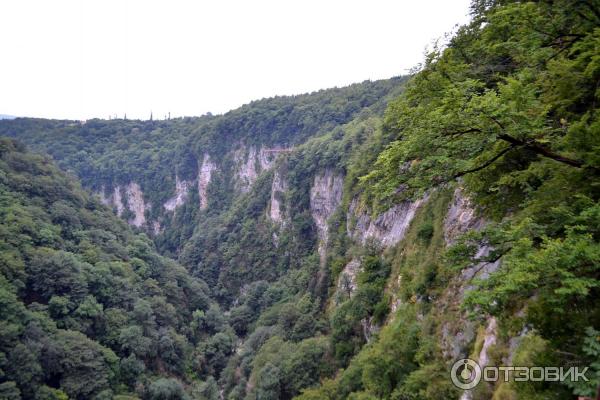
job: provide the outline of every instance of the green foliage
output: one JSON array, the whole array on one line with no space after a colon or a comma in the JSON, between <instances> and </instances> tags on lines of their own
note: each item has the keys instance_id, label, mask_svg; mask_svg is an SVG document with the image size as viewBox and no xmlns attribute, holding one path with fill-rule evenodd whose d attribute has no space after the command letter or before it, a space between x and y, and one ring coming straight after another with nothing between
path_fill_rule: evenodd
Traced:
<instances>
[{"instance_id":1,"label":"green foliage","mask_svg":"<svg viewBox=\"0 0 600 400\"><path fill-rule=\"evenodd\" d=\"M530 333L523 338L514 356L514 365L539 366L548 366L557 365L557 360L554 354L548 351L548 343L539 336L534 333ZM509 386L519 398L546 399L556 399L568 397L569 393L565 387L552 382L510 382Z\"/></svg>"},{"instance_id":2,"label":"green foliage","mask_svg":"<svg viewBox=\"0 0 600 400\"><path fill-rule=\"evenodd\" d=\"M441 290L447 277L437 270L442 268L441 257L444 251L443 222L450 199L449 191L441 191L431 195L429 200L417 213L403 241L397 246L384 254L384 259L372 255L363 257L363 269L358 276L358 288L355 295L334 310L331 328L332 339L344 334L362 341L339 341L333 346L336 356L345 355L347 367L338 374L335 380L327 381L317 389L304 391L298 398L303 399L321 398L332 399L360 398L409 399L437 399L457 397L455 389L449 380L447 366L441 355L435 328L443 323L431 303ZM378 307L386 307L377 323L382 325L379 334L373 336L368 344L364 343L364 334L358 318L352 319L357 313L364 312L364 304L374 304L372 314L367 313L361 316L377 315ZM432 233L428 242L419 238L423 226L429 227ZM391 316L388 311L393 298L400 300L400 305ZM365 293L359 297L361 287L374 295L370 302L364 302L369 298ZM401 281L399 287L393 283Z\"/></svg>"},{"instance_id":3,"label":"green foliage","mask_svg":"<svg viewBox=\"0 0 600 400\"><path fill-rule=\"evenodd\" d=\"M598 189L600 136L598 129L598 53L600 13L596 2L573 3L559 0L546 2L473 2L473 22L460 28L447 47L434 49L423 67L408 83L405 93L389 105L386 112L384 130L394 139L378 157L373 169L360 179L364 202L378 211L401 199L418 197L450 182L458 181L491 221L483 231L466 235L448 254L448 267L458 270L498 260L500 268L487 279L476 279L463 304L474 316L495 315L517 334L524 324L534 326L544 344L543 353L562 352L556 363L583 362L586 358L581 350L586 338L586 327L600 325L598 304L600 275L599 266L598 204L600 196ZM418 295L428 292L437 279L435 269L428 267L425 280L413 288ZM545 393L558 393L565 389L533 386L528 389L526 398L543 398ZM422 224L421 239L427 239L431 231ZM490 251L481 256L482 247Z\"/></svg>"},{"instance_id":4,"label":"green foliage","mask_svg":"<svg viewBox=\"0 0 600 400\"><path fill-rule=\"evenodd\" d=\"M13 381L7 381L0 384L0 399L6 400L21 399L21 393L17 386L17 384Z\"/></svg>"},{"instance_id":5,"label":"green foliage","mask_svg":"<svg viewBox=\"0 0 600 400\"><path fill-rule=\"evenodd\" d=\"M580 366L581 368L588 367L590 371L585 375L589 379L588 383L582 380L574 381L568 381L566 385L573 389L574 393L580 396L592 397L597 394L598 387L600 387L600 332L591 327L587 327L582 350L585 357L584 363Z\"/></svg>"},{"instance_id":6,"label":"green foliage","mask_svg":"<svg viewBox=\"0 0 600 400\"><path fill-rule=\"evenodd\" d=\"M2 391L8 397L60 399L67 398L107 398L123 384L131 389L144 387L146 373L166 373L185 378L186 367L191 364L189 341L195 339L186 331L194 310L210 312L206 283L192 277L178 264L158 255L147 238L133 233L123 223L56 168L47 158L24 152L22 147L7 139L1 139L0 174L7 179L0 181L0 247L4 255L0 278L0 362Z\"/></svg>"},{"instance_id":7,"label":"green foliage","mask_svg":"<svg viewBox=\"0 0 600 400\"><path fill-rule=\"evenodd\" d=\"M171 378L160 378L149 385L147 397L150 400L184 400L189 398L185 393L184 389L181 383L175 379Z\"/></svg>"},{"instance_id":8,"label":"green foliage","mask_svg":"<svg viewBox=\"0 0 600 400\"><path fill-rule=\"evenodd\" d=\"M572 393L591 396L598 383L600 266L600 161L599 82L600 9L595 2L546 1L532 2L474 0L471 23L460 28L445 46L436 48L404 88L402 79L371 82L304 95L260 100L223 115L160 121L54 121L23 119L0 122L0 133L18 137L37 151L49 153L62 168L77 175L89 190L138 182L152 206L146 218L162 222L163 232L150 239L134 233L44 157L26 153L20 144L0 140L0 398L109 398L136 394L145 399L370 399L443 399L460 397L448 378L450 329L471 326L493 315L500 326L496 344L488 350L491 360L512 356L516 365L590 365L593 380L590 384L507 382L476 391L473 398L565 398ZM355 222L348 210L351 204L376 216L393 204L428 194L428 200L419 208L402 242L385 250L355 243L347 234ZM286 221L279 224L267 218L274 172L261 173L247 192L236 190L236 147L295 147L275 162L288 187L278 198ZM317 230L311 214L311 184L325 169L345 176L342 204L328 222L327 257L317 255ZM487 220L484 228L466 233L446 251L445 218L456 183ZM173 213L161 206L174 192L175 178L193 181L205 154L219 163L208 188L209 208L200 211L197 190L190 190L188 201ZM333 300L343 267L353 258L362 262L355 289ZM467 281L467 273L490 263L498 270ZM162 253L178 258L187 268L157 254L155 244ZM508 343L526 330L516 351ZM471 348L457 351L478 354L482 339Z\"/></svg>"},{"instance_id":9,"label":"green foliage","mask_svg":"<svg viewBox=\"0 0 600 400\"><path fill-rule=\"evenodd\" d=\"M390 264L383 262L377 255L366 255L361 262L362 270L357 276L358 288L351 298L336 308L331 317L331 340L336 358L342 366L346 365L354 354L360 349L365 342L363 323L371 317L375 317L374 323L381 323L387 314L389 299L384 296L384 287L390 272Z\"/></svg>"},{"instance_id":10,"label":"green foliage","mask_svg":"<svg viewBox=\"0 0 600 400\"><path fill-rule=\"evenodd\" d=\"M325 338L311 338L297 343L287 342L278 337L272 337L261 348L253 362L253 370L250 380L258 383L256 389L249 394L251 399L290 399L299 393L300 389L315 385L324 372L323 362L327 352L327 344Z\"/></svg>"},{"instance_id":11,"label":"green foliage","mask_svg":"<svg viewBox=\"0 0 600 400\"><path fill-rule=\"evenodd\" d=\"M430 223L428 224L423 224L420 228L417 235L419 239L429 242L430 241L432 237L434 232L434 228L432 224Z\"/></svg>"},{"instance_id":12,"label":"green foliage","mask_svg":"<svg viewBox=\"0 0 600 400\"><path fill-rule=\"evenodd\" d=\"M335 127L348 123L369 108L378 113L382 112L386 97L398 92L402 78L374 81L367 81L342 88L335 88L302 95L270 98L256 101L219 116L205 115L201 117L146 121L119 119L109 120L68 121L21 118L0 121L0 136L10 136L24 142L33 150L51 155L63 170L76 174L86 188L98 191L135 182L141 186L146 204L152 205L147 217L160 221L164 230L156 242L162 251L175 255L193 234L196 223L203 221L207 215L215 215L227 210L235 199L235 183L232 177L234 169L232 151L236 145L256 146L298 146L314 136L322 136ZM198 191L190 190L189 201L174 213L164 210L163 205L175 192L176 177L182 180L194 180L205 154L220 162L209 187L209 210L204 212L198 210ZM126 208L122 217L128 219L133 217L132 212Z\"/></svg>"},{"instance_id":13,"label":"green foliage","mask_svg":"<svg viewBox=\"0 0 600 400\"><path fill-rule=\"evenodd\" d=\"M535 293L538 297L533 303L541 303L548 309L555 313L573 315L573 304L579 304L588 319L595 308L592 303L587 306L589 298L594 298L600 287L599 273L600 257L600 246L591 233L597 226L597 215L600 215L600 205L596 204L575 217L578 225L566 226L564 237L551 238L542 236L538 239L528 230L523 232L523 227L531 227L531 220L524 220L522 225L514 227L510 237L511 249L503 258L503 268L489 279L480 283L481 290L471 292L467 300L467 304L480 304L490 311L497 309L513 309L522 301L529 298Z\"/></svg>"},{"instance_id":14,"label":"green foliage","mask_svg":"<svg viewBox=\"0 0 600 400\"><path fill-rule=\"evenodd\" d=\"M589 10L573 13L570 2L558 1L554 3L516 3L492 8L461 29L447 49L433 52L423 70L412 79L404 95L389 106L386 115L386 128L397 135L397 139L380 155L373 171L363 179L370 197L381 202L396 196L397 187L408 187L400 196L423 192L430 186L465 176L466 181L478 189L475 193L481 200L507 211L523 200L521 189L526 185L537 185L539 167L558 172L568 171L572 174L597 174L598 166L592 154L598 145L594 107L594 83L598 73L596 60L587 49L597 41L597 31ZM570 36L573 40L559 42L561 35ZM563 89L571 85L578 88L572 91Z\"/></svg>"}]
</instances>

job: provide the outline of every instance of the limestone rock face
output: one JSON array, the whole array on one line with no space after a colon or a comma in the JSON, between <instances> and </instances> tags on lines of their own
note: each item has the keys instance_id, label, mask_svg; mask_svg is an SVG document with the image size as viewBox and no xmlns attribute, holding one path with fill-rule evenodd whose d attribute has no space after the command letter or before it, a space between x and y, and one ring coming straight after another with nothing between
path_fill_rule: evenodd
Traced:
<instances>
[{"instance_id":1,"label":"limestone rock face","mask_svg":"<svg viewBox=\"0 0 600 400\"><path fill-rule=\"evenodd\" d=\"M143 193L138 183L134 182L131 182L124 187L117 185L112 189L112 193L107 196L106 193L106 188L102 185L100 192L97 193L102 203L117 210L117 215L121 217L123 213L126 209L134 213L134 217L129 220L128 223L137 227L141 227L146 223L145 212L147 210L152 206L144 201ZM123 198L124 195L126 199L126 207Z\"/></svg>"},{"instance_id":2,"label":"limestone rock face","mask_svg":"<svg viewBox=\"0 0 600 400\"><path fill-rule=\"evenodd\" d=\"M372 316L361 320L361 325L363 329L363 335L366 342L368 343L372 340L373 335L380 331L380 326L374 322L374 317Z\"/></svg>"},{"instance_id":3,"label":"limestone rock face","mask_svg":"<svg viewBox=\"0 0 600 400\"><path fill-rule=\"evenodd\" d=\"M155 236L161 234L163 229L159 221L153 221L152 224L152 232Z\"/></svg>"},{"instance_id":4,"label":"limestone rock face","mask_svg":"<svg viewBox=\"0 0 600 400\"><path fill-rule=\"evenodd\" d=\"M481 367L488 366L490 357L488 353L490 347L496 343L497 339L497 323L495 317L490 317L487 322L487 325L485 331L483 344L480 353L478 357L478 362Z\"/></svg>"},{"instance_id":5,"label":"limestone rock face","mask_svg":"<svg viewBox=\"0 0 600 400\"><path fill-rule=\"evenodd\" d=\"M169 211L174 211L178 207L184 204L187 199L188 195L188 191L192 184L192 182L184 180L180 180L176 174L176 186L175 195L171 198L166 201L163 205L164 208Z\"/></svg>"},{"instance_id":6,"label":"limestone rock face","mask_svg":"<svg viewBox=\"0 0 600 400\"><path fill-rule=\"evenodd\" d=\"M447 246L453 245L460 236L469 231L482 229L486 223L485 219L477 215L475 208L463 189L459 187L455 190L453 198L444 220L444 236ZM442 328L442 348L445 356L451 359L455 359L467 356L468 345L476 338L476 324L463 313L462 315L456 306L457 319L453 324L447 323ZM453 307L461 302L467 292L473 289L473 279L485 279L500 267L500 261L490 262L482 261L477 262L461 271L460 275L452 281L446 291L447 295L441 300L446 306ZM496 322L495 318L488 318L486 325L484 344L478 357L480 365L486 365L489 359L488 348L495 343L497 334ZM486 245L482 245L477 248L476 259L485 259L493 249ZM467 394L460 398L464 400L470 399Z\"/></svg>"},{"instance_id":7,"label":"limestone rock face","mask_svg":"<svg viewBox=\"0 0 600 400\"><path fill-rule=\"evenodd\" d=\"M491 317L487 319L486 327L484 334L482 347L477 357L476 361L481 368L483 368L489 364L489 353L488 355L489 348L495 344L497 340L497 323L495 317ZM459 400L469 400L473 399L473 393L469 390L464 390Z\"/></svg>"},{"instance_id":8,"label":"limestone rock face","mask_svg":"<svg viewBox=\"0 0 600 400\"><path fill-rule=\"evenodd\" d=\"M465 194L463 190L460 187L455 190L453 199L444 221L444 237L447 244L450 245L454 243L459 236L470 230L478 230L482 228L484 224L484 221L476 215L476 211L470 199Z\"/></svg>"},{"instance_id":9,"label":"limestone rock face","mask_svg":"<svg viewBox=\"0 0 600 400\"><path fill-rule=\"evenodd\" d=\"M205 210L208 206L208 202L207 189L209 184L211 180L212 174L217 168L216 164L212 162L208 154L204 154L203 160L199 167L198 178L197 177L198 190L200 202L200 209Z\"/></svg>"},{"instance_id":10,"label":"limestone rock face","mask_svg":"<svg viewBox=\"0 0 600 400\"><path fill-rule=\"evenodd\" d=\"M340 275L338 279L337 286L337 291L338 303L351 298L355 292L358 286L357 276L362 269L361 261L355 258L348 262L345 266Z\"/></svg>"},{"instance_id":11,"label":"limestone rock face","mask_svg":"<svg viewBox=\"0 0 600 400\"><path fill-rule=\"evenodd\" d=\"M134 217L129 219L128 223L137 227L146 227L149 233L157 234L162 232L163 218L159 217L156 221L147 221L144 213L152 207L144 198L144 194L137 182L132 181L125 185L117 185L111 188L103 186L96 193L102 203L115 209L117 214L121 217L126 210L133 212ZM280 146L257 148L253 146L245 146L238 143L231 153L233 157L233 177L241 193L247 192L262 173L274 167L277 157L283 152L287 152L291 150ZM197 176L195 180L184 180L175 175L175 194L161 205L166 212L173 212L189 200L190 189L196 184L199 197L199 207L202 211L209 207L208 188L214 176L219 167L208 153L204 153L198 164ZM281 200L284 192L288 189L287 184L281 173L276 173L273 183L272 194L267 216L275 222L283 225L285 221Z\"/></svg>"},{"instance_id":12,"label":"limestone rock face","mask_svg":"<svg viewBox=\"0 0 600 400\"><path fill-rule=\"evenodd\" d=\"M343 176L339 174L334 174L332 170L328 170L315 176L313 184L310 190L310 206L311 214L316 225L319 242L318 249L322 264L326 256L326 251L329 235L328 221L340 204L342 199L343 185Z\"/></svg>"},{"instance_id":13,"label":"limestone rock face","mask_svg":"<svg viewBox=\"0 0 600 400\"><path fill-rule=\"evenodd\" d=\"M268 148L262 146L258 149L253 146L248 146L242 145L233 152L233 159L236 179L240 190L243 193L247 192L262 172L269 170L273 167L280 151L287 151L279 146Z\"/></svg>"},{"instance_id":14,"label":"limestone rock face","mask_svg":"<svg viewBox=\"0 0 600 400\"><path fill-rule=\"evenodd\" d=\"M134 213L134 217L128 221L132 225L137 227L141 227L145 224L146 220L145 215L145 211L150 208L150 204L146 204L144 201L143 194L139 185L135 182L131 182L126 188L127 201L128 205L128 209Z\"/></svg>"},{"instance_id":15,"label":"limestone rock face","mask_svg":"<svg viewBox=\"0 0 600 400\"><path fill-rule=\"evenodd\" d=\"M118 216L121 216L125 208L122 200L121 191L121 187L118 185L114 187L110 195L106 195L106 187L102 184L101 190L96 194L99 196L100 200L103 204L112 208L115 208Z\"/></svg>"},{"instance_id":16,"label":"limestone rock face","mask_svg":"<svg viewBox=\"0 0 600 400\"><path fill-rule=\"evenodd\" d=\"M363 212L357 211L358 203L356 199L352 201L348 215L348 222L355 218L356 223L353 229L348 224L348 235L358 241L364 244L370 239L374 240L385 247L393 246L403 239L417 210L428 199L426 197L413 201L407 201L396 205L380 215L373 217Z\"/></svg>"},{"instance_id":17,"label":"limestone rock face","mask_svg":"<svg viewBox=\"0 0 600 400\"><path fill-rule=\"evenodd\" d=\"M268 212L268 218L272 221L281 225L284 223L284 213L283 208L282 199L285 193L288 189L287 182L282 175L281 171L277 170L274 173L271 191L271 194Z\"/></svg>"}]
</instances>

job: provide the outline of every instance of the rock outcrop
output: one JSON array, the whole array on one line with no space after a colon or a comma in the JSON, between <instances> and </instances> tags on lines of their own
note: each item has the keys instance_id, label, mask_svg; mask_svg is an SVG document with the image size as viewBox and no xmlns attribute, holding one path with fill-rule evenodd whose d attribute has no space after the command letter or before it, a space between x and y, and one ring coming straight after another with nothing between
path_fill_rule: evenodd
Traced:
<instances>
[{"instance_id":1,"label":"rock outcrop","mask_svg":"<svg viewBox=\"0 0 600 400\"><path fill-rule=\"evenodd\" d=\"M444 221L444 236L447 246L454 244L460 235L472 230L481 230L485 225L486 221L477 215L476 211L471 201L461 188L457 188ZM454 323L445 323L442 329L442 347L445 356L451 359L456 359L467 356L467 349L476 337L476 325L457 309L453 311L459 315ZM446 307L451 307L462 302L466 292L473 288L472 284L473 278L484 279L499 268L500 261L489 262L481 261L462 270L459 276L452 281L446 291L447 295L440 300ZM481 362L487 363L488 358L487 349L496 341L496 319L490 318L487 323L484 345L479 355ZM485 259L493 249L486 245L481 245L477 250L475 259ZM468 392L460 398L465 400L470 398Z\"/></svg>"},{"instance_id":2,"label":"rock outcrop","mask_svg":"<svg viewBox=\"0 0 600 400\"><path fill-rule=\"evenodd\" d=\"M135 182L131 182L126 188L126 192L127 198L128 209L134 213L134 217L128 221L132 225L137 227L141 227L145 224L146 220L145 215L145 211L150 208L150 204L147 204L144 202L143 193L139 185Z\"/></svg>"},{"instance_id":3,"label":"rock outcrop","mask_svg":"<svg viewBox=\"0 0 600 400\"><path fill-rule=\"evenodd\" d=\"M233 156L233 160L235 165L236 177L240 190L244 193L248 191L261 173L272 168L279 154L289 150L278 146L271 148L262 147L258 150L253 146L247 147L243 145L234 151Z\"/></svg>"},{"instance_id":4,"label":"rock outcrop","mask_svg":"<svg viewBox=\"0 0 600 400\"><path fill-rule=\"evenodd\" d=\"M155 236L161 234L163 229L159 221L153 221L152 224L152 232Z\"/></svg>"},{"instance_id":5,"label":"rock outcrop","mask_svg":"<svg viewBox=\"0 0 600 400\"><path fill-rule=\"evenodd\" d=\"M106 193L106 189L104 185L103 185L98 193L97 193L100 198L101 202L106 205L115 209L118 216L121 216L125 209L122 199L121 192L121 187L118 185L114 187L111 194L107 196Z\"/></svg>"},{"instance_id":6,"label":"rock outcrop","mask_svg":"<svg viewBox=\"0 0 600 400\"><path fill-rule=\"evenodd\" d=\"M184 180L180 180L176 174L176 186L175 195L164 203L163 206L167 211L174 211L178 207L184 204L187 199L188 195L188 191L192 184L192 182Z\"/></svg>"},{"instance_id":7,"label":"rock outcrop","mask_svg":"<svg viewBox=\"0 0 600 400\"><path fill-rule=\"evenodd\" d=\"M470 199L464 194L464 190L459 187L455 189L453 199L444 221L444 237L447 245L453 244L459 236L470 230L480 230L484 225L484 220L476 215L476 211Z\"/></svg>"},{"instance_id":8,"label":"rock outcrop","mask_svg":"<svg viewBox=\"0 0 600 400\"><path fill-rule=\"evenodd\" d=\"M483 341L481 349L477 356L477 360L475 360L480 367L483 368L489 365L489 351L490 347L496 344L497 338L497 323L495 318L492 317L487 320L487 322L485 330L483 334ZM469 390L464 390L459 400L469 400L473 399L473 392Z\"/></svg>"},{"instance_id":9,"label":"rock outcrop","mask_svg":"<svg viewBox=\"0 0 600 400\"><path fill-rule=\"evenodd\" d=\"M478 362L481 368L489 364L489 351L490 347L496 343L497 339L497 323L495 318L491 316L488 321L484 334L483 342L481 350L478 357Z\"/></svg>"},{"instance_id":10,"label":"rock outcrop","mask_svg":"<svg viewBox=\"0 0 600 400\"><path fill-rule=\"evenodd\" d=\"M118 185L114 187L110 196L106 196L106 189L103 185L98 195L102 203L116 210L117 215L121 217L126 209L130 211L134 214L134 217L128 220L128 223L137 227L141 227L146 223L145 212L152 206L148 203L145 203L142 191L138 183L131 182L123 188L122 186ZM126 200L126 206L123 200L123 190Z\"/></svg>"},{"instance_id":11,"label":"rock outcrop","mask_svg":"<svg viewBox=\"0 0 600 400\"><path fill-rule=\"evenodd\" d=\"M215 164L210 160L210 156L208 154L204 154L202 162L199 167L198 177L197 179L199 199L200 199L200 209L205 210L208 206L208 202L207 189L209 184L211 180L212 174L217 168L216 164Z\"/></svg>"},{"instance_id":12,"label":"rock outcrop","mask_svg":"<svg viewBox=\"0 0 600 400\"><path fill-rule=\"evenodd\" d=\"M374 322L374 318L375 317L371 316L369 317L361 320L361 324L363 331L363 336L366 342L368 343L372 340L373 335L379 332L381 328L379 325Z\"/></svg>"},{"instance_id":13,"label":"rock outcrop","mask_svg":"<svg viewBox=\"0 0 600 400\"><path fill-rule=\"evenodd\" d=\"M258 175L256 164L256 150L254 147L250 147L247 152L245 147L241 147L234 152L234 162L236 169L236 177L239 184L239 187L242 192L247 192L252 184L256 179Z\"/></svg>"},{"instance_id":14,"label":"rock outcrop","mask_svg":"<svg viewBox=\"0 0 600 400\"><path fill-rule=\"evenodd\" d=\"M284 224L284 214L282 201L287 190L288 189L286 179L282 176L282 172L277 169L274 173L271 190L271 194L268 211L267 215L270 220L280 225Z\"/></svg>"},{"instance_id":15,"label":"rock outcrop","mask_svg":"<svg viewBox=\"0 0 600 400\"><path fill-rule=\"evenodd\" d=\"M363 212L357 211L358 203L356 199L352 201L348 215L348 221L355 219L356 223L353 227L348 223L348 235L358 241L364 244L369 240L374 240L385 247L393 246L403 239L417 210L427 200L427 196L423 198L413 201L406 201L396 205L380 215L373 217Z\"/></svg>"},{"instance_id":16,"label":"rock outcrop","mask_svg":"<svg viewBox=\"0 0 600 400\"><path fill-rule=\"evenodd\" d=\"M362 266L359 259L355 258L348 262L340 274L337 284L336 297L336 301L338 304L342 302L351 298L356 290L358 286L357 277L358 273L362 270Z\"/></svg>"},{"instance_id":17,"label":"rock outcrop","mask_svg":"<svg viewBox=\"0 0 600 400\"><path fill-rule=\"evenodd\" d=\"M317 228L318 240L318 250L322 265L326 257L326 250L329 237L329 230L328 221L341 203L343 190L343 176L335 173L331 170L328 170L315 176L313 184L310 190L310 208L313 219Z\"/></svg>"}]
</instances>

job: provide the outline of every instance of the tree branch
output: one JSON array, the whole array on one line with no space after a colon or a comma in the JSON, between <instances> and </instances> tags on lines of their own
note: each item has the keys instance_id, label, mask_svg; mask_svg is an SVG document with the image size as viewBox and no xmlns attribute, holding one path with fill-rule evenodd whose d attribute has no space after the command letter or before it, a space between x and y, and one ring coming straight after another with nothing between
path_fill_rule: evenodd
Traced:
<instances>
[{"instance_id":1,"label":"tree branch","mask_svg":"<svg viewBox=\"0 0 600 400\"><path fill-rule=\"evenodd\" d=\"M521 140L504 133L496 136L501 140L511 144L502 150L497 154L479 166L463 171L459 172L452 176L452 179L456 179L465 175L485 169L513 149L520 147L527 149L537 154L568 165L573 167L580 168L584 167L584 163L579 160L569 158L561 155L549 149L534 142ZM483 130L476 128L467 128L469 129L454 131L446 131L441 134L452 137L470 133L481 133ZM499 126L502 131L505 131L504 125L493 116L488 116L491 120ZM596 170L595 166L591 168Z\"/></svg>"},{"instance_id":2,"label":"tree branch","mask_svg":"<svg viewBox=\"0 0 600 400\"><path fill-rule=\"evenodd\" d=\"M524 141L513 137L505 133L499 134L498 138L515 146L521 146L537 154L577 168L581 168L585 165L582 161L569 158L561 155L536 143ZM493 121L504 131L505 129L502 123L492 116L488 117Z\"/></svg>"},{"instance_id":3,"label":"tree branch","mask_svg":"<svg viewBox=\"0 0 600 400\"><path fill-rule=\"evenodd\" d=\"M460 172L454 175L453 178L454 179L458 178L467 174L479 171L487 167L493 163L511 150L517 147L519 145L511 144L510 146L504 149L497 154L493 157L484 163L478 166L471 169Z\"/></svg>"},{"instance_id":4,"label":"tree branch","mask_svg":"<svg viewBox=\"0 0 600 400\"><path fill-rule=\"evenodd\" d=\"M482 133L481 129L475 128L469 128L469 129L453 131L446 130L441 133L445 136L454 137L459 136L464 134L475 133Z\"/></svg>"},{"instance_id":5,"label":"tree branch","mask_svg":"<svg viewBox=\"0 0 600 400\"><path fill-rule=\"evenodd\" d=\"M521 146L530 150L535 153L554 160L577 168L582 168L584 164L582 161L569 158L561 155L536 143L528 142L518 139L506 134L502 134L497 137L513 145Z\"/></svg>"}]
</instances>

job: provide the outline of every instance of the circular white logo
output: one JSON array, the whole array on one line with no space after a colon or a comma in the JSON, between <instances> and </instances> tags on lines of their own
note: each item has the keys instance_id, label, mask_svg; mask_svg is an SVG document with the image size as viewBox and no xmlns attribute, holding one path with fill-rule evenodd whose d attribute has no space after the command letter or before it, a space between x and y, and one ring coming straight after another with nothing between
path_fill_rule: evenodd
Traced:
<instances>
[{"instance_id":1,"label":"circular white logo","mask_svg":"<svg viewBox=\"0 0 600 400\"><path fill-rule=\"evenodd\" d=\"M482 371L479 365L472 359L465 358L457 361L453 364L451 371L451 379L454 385L459 388L465 390L473 389L481 381Z\"/></svg>"}]
</instances>

